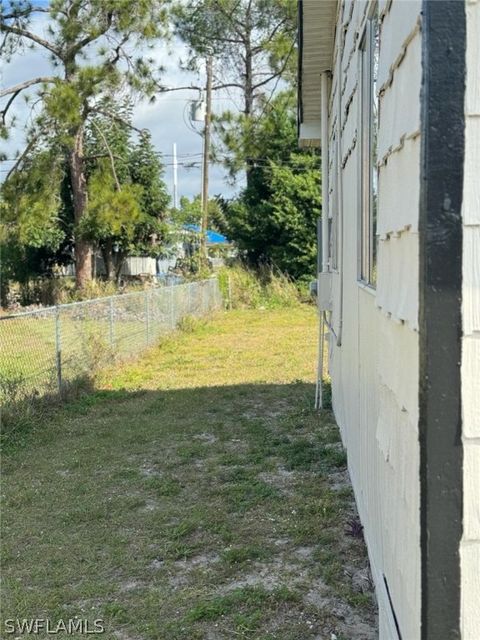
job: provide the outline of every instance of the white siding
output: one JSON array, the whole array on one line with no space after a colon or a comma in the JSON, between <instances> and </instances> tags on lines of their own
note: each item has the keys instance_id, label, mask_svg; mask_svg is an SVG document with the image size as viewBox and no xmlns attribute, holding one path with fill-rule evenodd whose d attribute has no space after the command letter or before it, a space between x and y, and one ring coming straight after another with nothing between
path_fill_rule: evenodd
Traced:
<instances>
[{"instance_id":1,"label":"white siding","mask_svg":"<svg viewBox=\"0 0 480 640\"><path fill-rule=\"evenodd\" d=\"M378 81L380 90L384 90L385 86L392 82L395 69L399 66L408 47L413 34L419 32L421 6L422 0L404 0L394 2L386 13L383 19L383 27L384 33L388 32L388 38L383 38Z\"/></svg>"},{"instance_id":2,"label":"white siding","mask_svg":"<svg viewBox=\"0 0 480 640\"><path fill-rule=\"evenodd\" d=\"M417 640L420 636L419 460L418 433L418 227L420 148L420 93L421 69L420 0L394 0L379 3L382 15L379 76L383 85L380 98L378 229L381 237L378 265L378 287L375 293L357 283L357 234L359 214L359 150L357 145L359 120L358 80L358 45L366 16L367 2L345 3L339 14L340 23L346 27L344 51L334 53L334 60L341 59L342 78L338 78L338 66L334 67L329 123L332 143L338 134L338 89L341 93L341 178L343 189L343 271L334 277L332 322L337 333L340 327L341 277L343 281L343 329L341 346L330 345L330 369L332 377L334 411L348 452L349 468L366 537L379 604L380 640L397 639L396 630L384 583L386 578L402 636L406 640ZM338 202L336 173L339 165L334 148L330 149L332 202Z\"/></svg>"},{"instance_id":3,"label":"white siding","mask_svg":"<svg viewBox=\"0 0 480 640\"><path fill-rule=\"evenodd\" d=\"M421 34L417 33L406 49L405 55L396 70L392 82L383 93L380 108L380 127L378 139L378 157L382 162L391 153L403 145L405 139L417 135L420 128L420 91L422 70L421 65ZM388 39L389 35L385 38L385 32L382 28L382 34L381 43Z\"/></svg>"},{"instance_id":4,"label":"white siding","mask_svg":"<svg viewBox=\"0 0 480 640\"><path fill-rule=\"evenodd\" d=\"M461 549L462 598L462 640L478 640L480 625L480 423L480 183L479 175L480 159L480 74L479 70L480 48L480 3L467 0L466 6L467 28L467 73L465 107L466 116L463 215L464 231L463 254L463 305L462 396L464 459L464 531Z\"/></svg>"},{"instance_id":5,"label":"white siding","mask_svg":"<svg viewBox=\"0 0 480 640\"><path fill-rule=\"evenodd\" d=\"M394 153L389 156L388 161L379 167L379 204L382 214L378 222L378 232L381 239L385 240L387 235L407 230L418 231L418 209L420 186L418 178L420 170L420 137L416 136L405 141L403 148L401 153ZM401 185L409 185L409 189L402 189Z\"/></svg>"},{"instance_id":6,"label":"white siding","mask_svg":"<svg viewBox=\"0 0 480 640\"><path fill-rule=\"evenodd\" d=\"M408 323L412 329L418 330L418 273L419 262L418 257L419 247L418 234L410 231L405 231L396 236L391 236L380 240L378 250L378 270L377 305L395 320ZM396 187L400 191L400 184Z\"/></svg>"}]
</instances>

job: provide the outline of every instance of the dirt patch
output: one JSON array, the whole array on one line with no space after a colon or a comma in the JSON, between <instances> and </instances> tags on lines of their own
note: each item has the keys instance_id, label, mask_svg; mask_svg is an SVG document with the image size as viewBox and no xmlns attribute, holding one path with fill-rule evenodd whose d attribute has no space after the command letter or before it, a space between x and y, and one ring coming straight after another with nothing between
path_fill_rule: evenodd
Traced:
<instances>
[{"instance_id":1,"label":"dirt patch","mask_svg":"<svg viewBox=\"0 0 480 640\"><path fill-rule=\"evenodd\" d=\"M159 470L152 466L145 464L145 465L141 467L140 471L141 475L147 478L156 477L160 477L163 475L162 474Z\"/></svg>"},{"instance_id":2,"label":"dirt patch","mask_svg":"<svg viewBox=\"0 0 480 640\"><path fill-rule=\"evenodd\" d=\"M157 571L158 570L162 569L164 567L165 563L163 559L156 558L150 563L149 568Z\"/></svg>"},{"instance_id":3,"label":"dirt patch","mask_svg":"<svg viewBox=\"0 0 480 640\"><path fill-rule=\"evenodd\" d=\"M150 512L154 511L158 508L158 504L155 500L151 499L147 499L144 503L140 508L139 510L143 512Z\"/></svg>"},{"instance_id":4,"label":"dirt patch","mask_svg":"<svg viewBox=\"0 0 480 640\"><path fill-rule=\"evenodd\" d=\"M293 550L294 555L298 557L303 560L311 560L313 554L315 550L315 547L309 546L306 546L302 547L297 547L297 548Z\"/></svg>"},{"instance_id":5,"label":"dirt patch","mask_svg":"<svg viewBox=\"0 0 480 640\"><path fill-rule=\"evenodd\" d=\"M177 568L181 570L189 570L193 568L199 567L206 568L220 561L220 556L215 553L207 553L205 554L199 554L190 558L183 560L178 560L174 563Z\"/></svg>"},{"instance_id":6,"label":"dirt patch","mask_svg":"<svg viewBox=\"0 0 480 640\"><path fill-rule=\"evenodd\" d=\"M119 589L121 592L125 592L134 591L145 587L145 583L138 580L132 579L130 579L120 584Z\"/></svg>"},{"instance_id":7,"label":"dirt patch","mask_svg":"<svg viewBox=\"0 0 480 640\"><path fill-rule=\"evenodd\" d=\"M279 466L275 472L262 472L258 474L258 477L265 482L285 494L290 495L294 494L294 487L293 487L296 477L295 472L286 470L285 468Z\"/></svg>"},{"instance_id":8,"label":"dirt patch","mask_svg":"<svg viewBox=\"0 0 480 640\"><path fill-rule=\"evenodd\" d=\"M218 441L217 440L216 436L210 433L204 432L193 436L193 439L196 440L209 444L213 444Z\"/></svg>"},{"instance_id":9,"label":"dirt patch","mask_svg":"<svg viewBox=\"0 0 480 640\"><path fill-rule=\"evenodd\" d=\"M220 593L227 593L240 588L255 586L261 586L269 592L284 585L290 588L296 584L301 583L305 580L307 573L300 569L298 565L288 562L282 557L278 557L273 562L267 563L254 562L253 566L249 567L250 571L221 587Z\"/></svg>"}]
</instances>

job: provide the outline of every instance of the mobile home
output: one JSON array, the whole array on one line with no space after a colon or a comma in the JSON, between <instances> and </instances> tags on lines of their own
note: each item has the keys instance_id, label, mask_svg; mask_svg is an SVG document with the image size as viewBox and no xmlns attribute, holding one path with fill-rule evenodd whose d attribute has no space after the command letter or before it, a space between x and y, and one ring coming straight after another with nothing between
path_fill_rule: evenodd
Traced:
<instances>
[{"instance_id":1,"label":"mobile home","mask_svg":"<svg viewBox=\"0 0 480 640\"><path fill-rule=\"evenodd\" d=\"M299 144L321 148L323 206L318 300L321 324L328 329L329 372L332 382L333 407L348 454L349 470L369 552L379 608L380 639L427 640L480 639L480 2L476 0L300 0L299 105Z\"/></svg>"}]
</instances>

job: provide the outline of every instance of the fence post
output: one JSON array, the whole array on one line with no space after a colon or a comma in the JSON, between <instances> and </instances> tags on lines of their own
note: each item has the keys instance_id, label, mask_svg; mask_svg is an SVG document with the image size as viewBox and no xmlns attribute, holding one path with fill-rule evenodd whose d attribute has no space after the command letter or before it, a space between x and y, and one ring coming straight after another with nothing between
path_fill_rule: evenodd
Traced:
<instances>
[{"instance_id":1,"label":"fence post","mask_svg":"<svg viewBox=\"0 0 480 640\"><path fill-rule=\"evenodd\" d=\"M146 343L148 347L149 341L149 332L150 334L149 327L149 305L148 290L145 290L145 307L146 327Z\"/></svg>"},{"instance_id":2,"label":"fence post","mask_svg":"<svg viewBox=\"0 0 480 640\"><path fill-rule=\"evenodd\" d=\"M110 342L110 346L113 352L114 346L114 302L113 297L110 297L109 306L109 330Z\"/></svg>"},{"instance_id":3,"label":"fence post","mask_svg":"<svg viewBox=\"0 0 480 640\"><path fill-rule=\"evenodd\" d=\"M58 388L60 396L62 396L62 369L61 346L61 334L60 319L59 308L57 304L55 307L55 338L56 360L56 367Z\"/></svg>"}]
</instances>

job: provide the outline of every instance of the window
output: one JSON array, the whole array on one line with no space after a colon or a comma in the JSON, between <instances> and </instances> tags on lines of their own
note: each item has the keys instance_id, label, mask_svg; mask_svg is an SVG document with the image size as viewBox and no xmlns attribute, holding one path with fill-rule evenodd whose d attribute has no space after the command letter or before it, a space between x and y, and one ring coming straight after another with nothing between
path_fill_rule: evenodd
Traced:
<instances>
[{"instance_id":1,"label":"window","mask_svg":"<svg viewBox=\"0 0 480 640\"><path fill-rule=\"evenodd\" d=\"M371 287L376 287L377 271L377 216L378 194L377 153L378 110L377 83L379 51L379 38L378 7L375 3L373 10L368 18L360 45L360 177L361 182L359 240L359 279Z\"/></svg>"},{"instance_id":2,"label":"window","mask_svg":"<svg viewBox=\"0 0 480 640\"><path fill-rule=\"evenodd\" d=\"M332 185L332 179L329 184L330 193L329 194L329 238L330 268L331 271L337 271L338 267L338 219L339 215L338 208L338 185ZM331 177L340 175L337 169L337 139L335 134L333 134L329 147L331 150L331 161L329 169L329 174Z\"/></svg>"}]
</instances>

